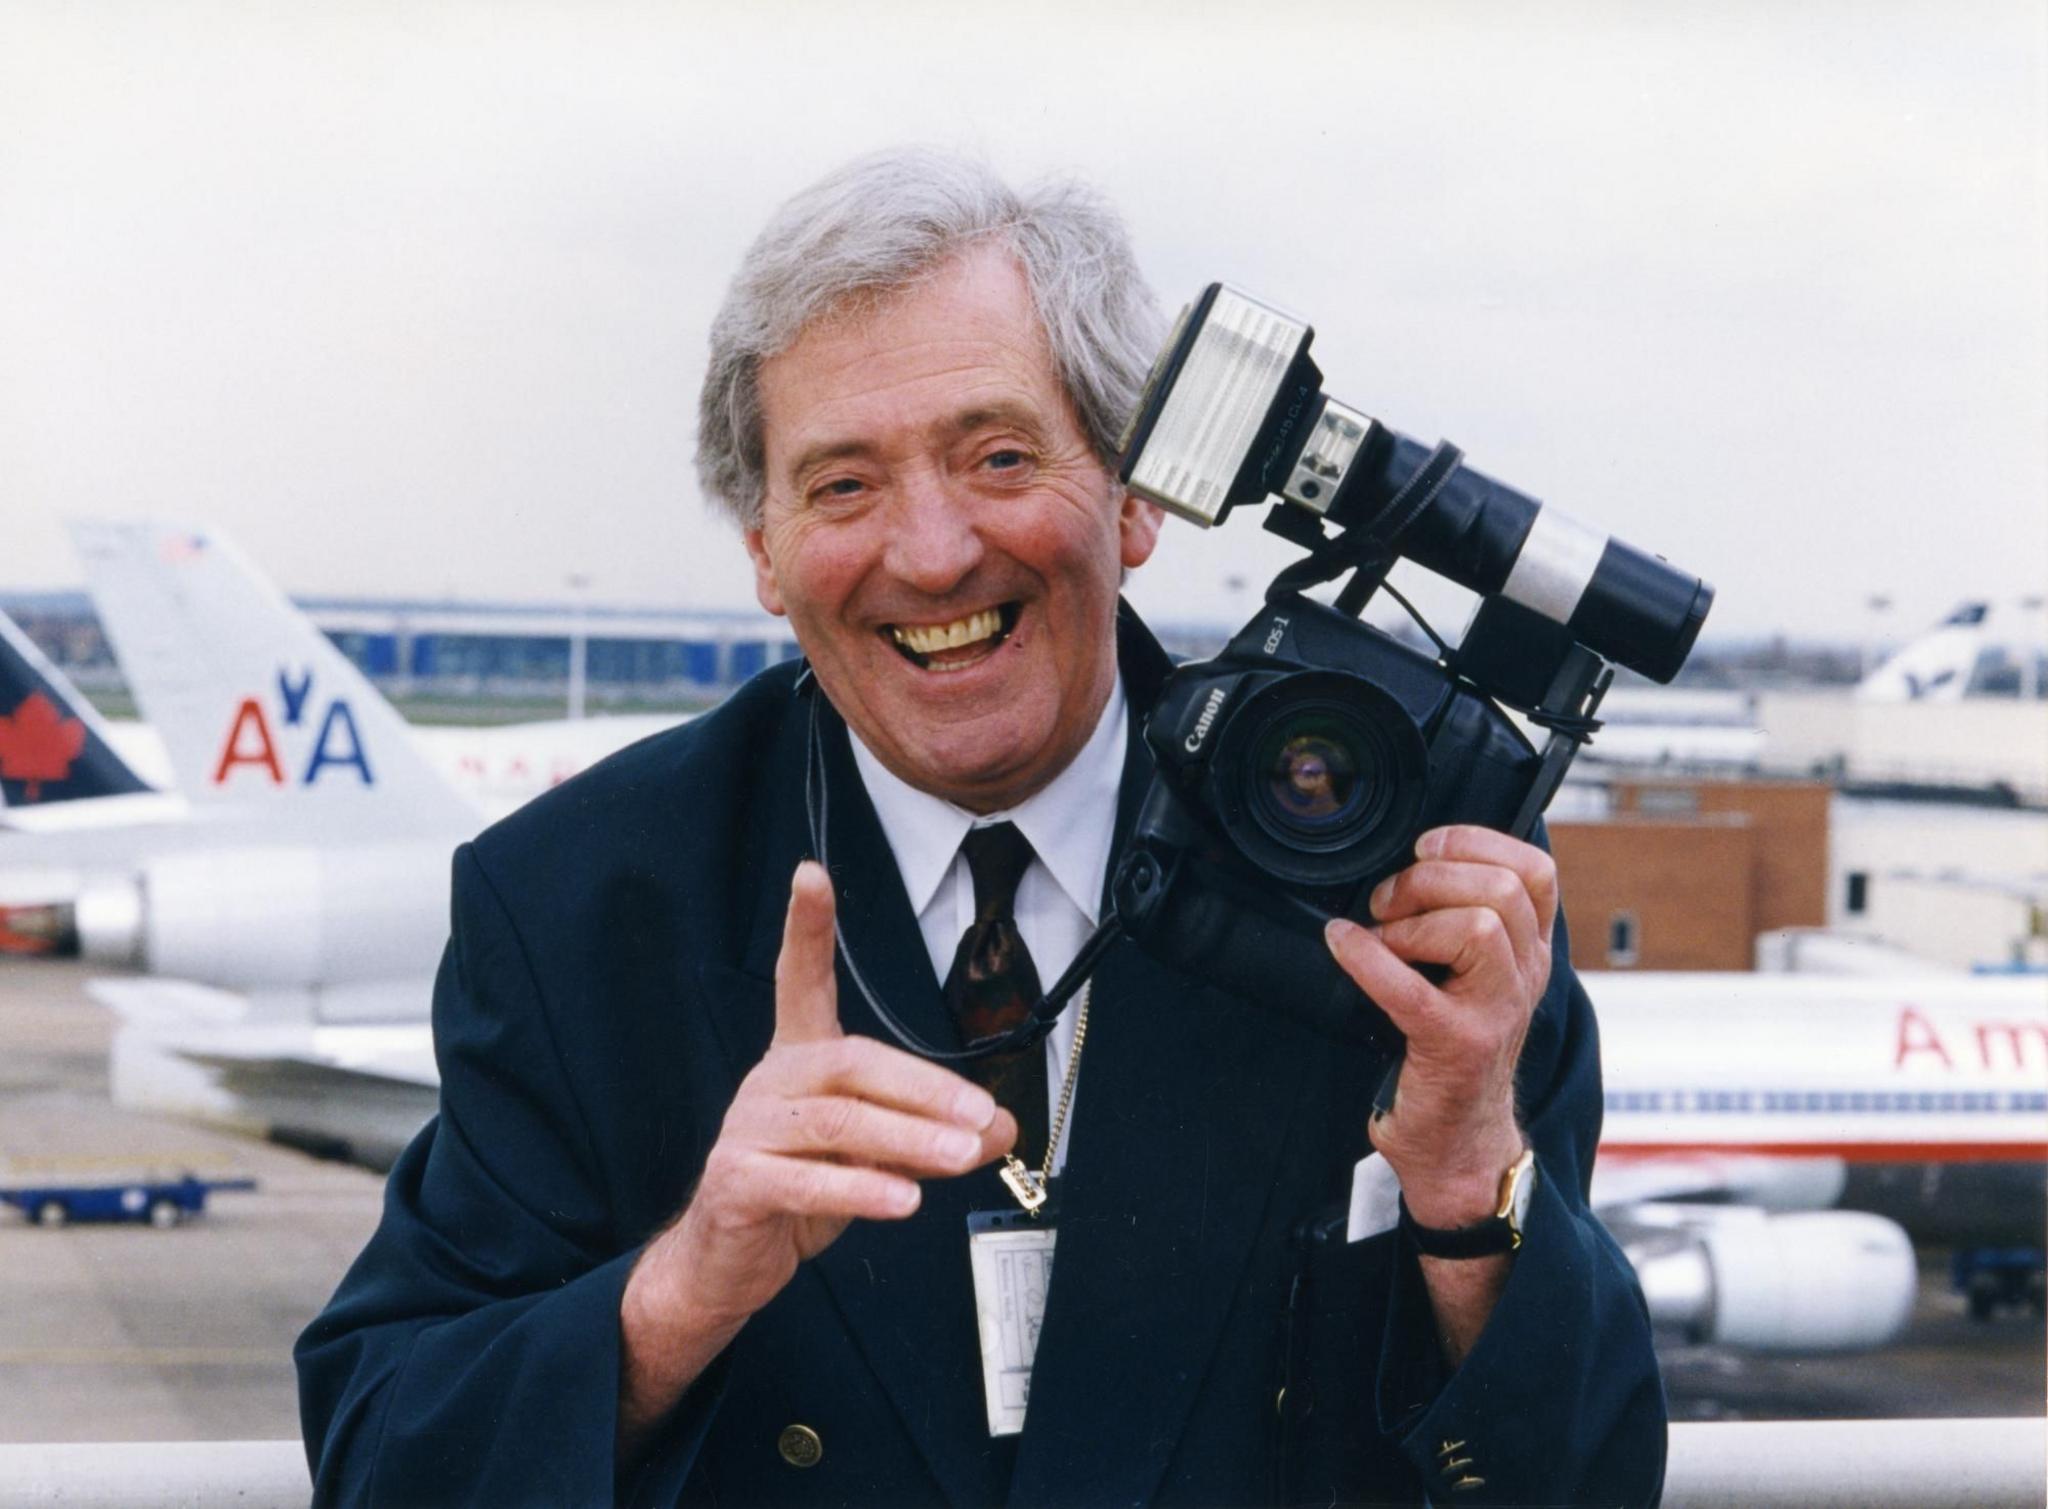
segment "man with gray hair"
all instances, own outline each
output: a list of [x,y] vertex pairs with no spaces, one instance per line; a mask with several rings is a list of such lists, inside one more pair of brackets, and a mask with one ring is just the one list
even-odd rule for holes
[[[749,251],[716,322],[700,412],[699,475],[742,528],[763,606],[790,619],[806,661],[762,674],[707,717],[627,750],[457,852],[453,931],[434,1000],[442,1111],[393,1169],[382,1226],[298,1349],[308,1451],[321,1501],[852,1503],[1652,1502],[1662,1479],[1663,1407],[1644,1314],[1626,1264],[1584,1207],[1600,1099],[1591,1011],[1569,968],[1554,869],[1542,850],[1477,827],[1435,829],[1372,899],[1377,928],[1332,924],[1331,951],[1408,1040],[1397,1108],[1368,1120],[1383,1061],[1116,944],[1043,1046],[988,1052],[1080,950],[1150,771],[1137,730],[1168,663],[1117,593],[1155,547],[1159,513],[1116,485],[1113,458],[1161,328],[1115,215],[1071,184],[1017,195],[978,165],[923,151],[862,159],[789,201]],[[1401,1190],[1400,1225],[1382,1230],[1350,1209],[1375,1167]]]

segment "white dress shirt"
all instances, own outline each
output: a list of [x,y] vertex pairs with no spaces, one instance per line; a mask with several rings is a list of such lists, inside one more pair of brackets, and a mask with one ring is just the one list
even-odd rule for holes
[[[1044,987],[1050,987],[1073,960],[1096,924],[1108,865],[1127,739],[1126,702],[1120,676],[1093,732],[1081,751],[1047,786],[1012,809],[980,816],[906,783],[889,771],[854,734],[851,751],[894,857],[939,981],[948,977],[960,939],[975,917],[972,876],[960,843],[970,828],[1011,821],[1031,844],[1035,856],[1020,881],[1014,906],[1017,925]],[[1075,1032],[1078,998],[1062,1014],[1047,1041],[1048,1124],[1055,1113]],[[1055,1153],[1055,1174],[1064,1166],[1074,1113],[1069,1107],[1067,1128]]]

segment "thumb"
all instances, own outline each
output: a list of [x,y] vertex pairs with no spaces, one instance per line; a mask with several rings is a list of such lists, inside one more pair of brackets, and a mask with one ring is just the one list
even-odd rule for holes
[[784,936],[776,967],[776,1025],[774,1039],[777,1044],[814,1041],[842,1036],[836,1005],[834,895],[829,876],[820,864],[808,860],[799,864],[793,876]]

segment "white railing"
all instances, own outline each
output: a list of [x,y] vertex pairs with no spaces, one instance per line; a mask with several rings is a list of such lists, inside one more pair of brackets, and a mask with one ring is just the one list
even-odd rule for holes
[[1682,1423],[1672,1426],[1664,1509],[1914,1509],[2041,1509],[2048,1500],[2048,1422],[2037,1418]]
[[0,1445],[0,1509],[24,1509],[58,1504],[86,1509],[203,1509],[229,1504],[239,1509],[305,1509],[311,1490],[304,1450],[297,1440],[14,1444]]
[[[2048,1489],[2048,1424],[2038,1418],[1686,1423],[1673,1425],[1664,1509],[2043,1509]],[[298,1441],[189,1442],[0,1445],[0,1509],[58,1504],[86,1509],[207,1509],[220,1504],[245,1509],[288,1509],[306,1504],[310,1491],[303,1451]]]

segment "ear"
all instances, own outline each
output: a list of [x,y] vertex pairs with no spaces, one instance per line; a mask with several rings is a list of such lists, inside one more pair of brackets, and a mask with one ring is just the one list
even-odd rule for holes
[[1144,565],[1155,549],[1163,513],[1162,508],[1124,490],[1119,507],[1119,528],[1122,566],[1128,570]]
[[777,616],[786,616],[786,611],[777,580],[774,565],[765,542],[763,531],[757,527],[749,527],[743,531],[743,540],[754,567],[757,600],[766,611]]

